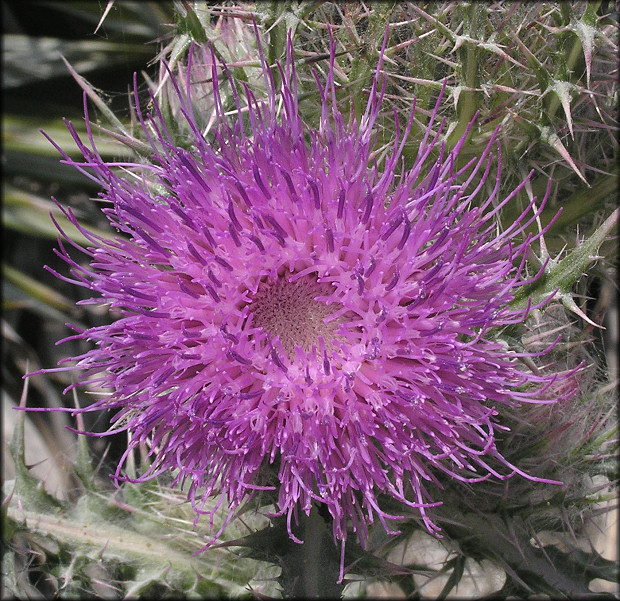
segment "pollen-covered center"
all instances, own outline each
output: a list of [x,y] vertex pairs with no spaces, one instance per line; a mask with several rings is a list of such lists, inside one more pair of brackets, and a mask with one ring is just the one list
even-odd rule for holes
[[261,283],[251,303],[251,312],[253,316],[253,325],[263,328],[273,339],[277,336],[289,360],[295,358],[295,350],[298,345],[306,352],[311,352],[313,345],[318,350],[322,347],[318,339],[322,337],[326,350],[333,348],[332,341],[338,337],[336,333],[340,320],[324,321],[340,307],[340,303],[328,303],[315,299],[327,296],[333,291],[331,284],[318,282],[314,276],[304,276],[293,282],[289,281],[290,273],[276,279],[271,278]]

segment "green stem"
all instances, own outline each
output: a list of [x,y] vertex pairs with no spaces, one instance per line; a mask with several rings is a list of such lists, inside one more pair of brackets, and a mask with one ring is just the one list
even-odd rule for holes
[[345,584],[338,584],[340,565],[338,548],[334,542],[331,528],[319,513],[317,508],[313,506],[308,516],[300,512],[299,527],[293,527],[294,534],[303,541],[302,545],[290,542],[287,552],[280,557],[282,568],[281,582],[283,586],[283,597],[288,598],[305,598],[309,599],[326,598],[336,599],[341,597]]
[[320,598],[320,580],[323,576],[321,566],[322,551],[321,546],[321,533],[325,525],[323,520],[318,514],[316,509],[307,516],[302,516],[302,525],[304,532],[304,563],[305,569],[301,576],[300,581],[302,589],[310,598]]
[[467,44],[464,63],[466,68],[465,71],[465,82],[468,89],[462,91],[459,97],[457,106],[458,122],[447,140],[447,145],[452,148],[462,137],[473,117],[477,109],[477,92],[473,89],[476,85],[477,75],[477,65],[476,48],[471,44]]
[[479,106],[479,94],[477,90],[479,86],[478,65],[478,47],[469,39],[478,39],[480,31],[479,30],[484,18],[480,11],[486,11],[485,7],[478,6],[474,3],[466,9],[464,14],[465,28],[469,38],[462,42],[464,47],[460,49],[462,68],[461,80],[466,88],[461,91],[457,105],[457,115],[458,121],[456,126],[451,133],[447,140],[448,147],[452,148],[461,139]]
[[367,32],[364,36],[362,48],[354,54],[351,64],[349,78],[353,87],[352,100],[353,108],[358,122],[366,103],[363,91],[368,84],[376,70],[378,51],[381,47],[384,38],[386,26],[394,7],[394,2],[381,1],[373,3],[373,10],[370,14]]

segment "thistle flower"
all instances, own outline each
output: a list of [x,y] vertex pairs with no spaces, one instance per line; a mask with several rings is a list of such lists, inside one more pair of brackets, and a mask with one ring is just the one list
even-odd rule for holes
[[501,232],[496,215],[523,187],[498,199],[502,160],[492,176],[495,134],[481,155],[457,168],[457,157],[467,135],[449,152],[441,145],[442,127],[433,132],[440,95],[412,167],[397,171],[416,111],[387,151],[375,148],[374,126],[385,92],[379,63],[362,117],[344,117],[337,105],[333,50],[326,82],[316,77],[322,104],[318,130],[305,125],[299,113],[292,45],[289,39],[286,64],[277,67],[282,83],[278,88],[261,53],[261,65],[268,97],[260,102],[247,86],[243,95],[232,86],[238,114],[227,118],[221,99],[217,60],[212,55],[212,81],[216,123],[209,140],[196,125],[189,80],[183,94],[171,76],[191,138],[183,147],[173,139],[152,93],[153,114],[143,115],[136,96],[137,115],[153,155],[148,163],[109,163],[100,158],[88,125],[88,143],[67,125],[85,161],[64,160],[102,185],[106,216],[120,235],[111,243],[82,228],[69,208],[63,213],[93,244],[88,249],[69,242],[90,258],[89,267],[76,261],[61,242],[59,254],[70,266],[73,279],[54,274],[94,293],[86,303],[106,306],[121,317],[108,325],[78,331],[75,337],[95,344],[87,353],[65,360],[57,370],[80,370],[84,376],[67,390],[83,385],[113,391],[80,411],[115,410],[111,432],[130,431],[130,443],[113,477],[124,481],[123,462],[138,445],[147,444],[151,461],[139,481],[173,470],[176,484],[188,483],[188,497],[199,517],[209,496],[218,495],[231,514],[260,490],[276,491],[276,515],[286,515],[292,539],[291,521],[298,511],[309,513],[313,501],[324,504],[332,517],[334,538],[344,545],[349,525],[364,544],[370,523],[400,518],[381,509],[381,494],[419,511],[430,532],[439,530],[426,510],[442,503],[429,495],[425,482],[439,483],[440,475],[467,482],[518,475],[535,479],[501,456],[495,445],[498,406],[554,402],[571,392],[551,395],[555,382],[567,375],[534,372],[492,332],[525,319],[529,311],[509,306],[517,289],[527,283],[524,257],[536,235],[524,235],[541,211],[533,201],[512,225]]

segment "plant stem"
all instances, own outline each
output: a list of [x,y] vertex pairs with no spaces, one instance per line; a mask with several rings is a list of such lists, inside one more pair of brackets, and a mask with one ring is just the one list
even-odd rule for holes
[[288,598],[340,598],[344,588],[344,584],[338,584],[339,570],[339,555],[332,536],[331,529],[320,514],[317,508],[313,506],[309,516],[300,511],[299,527],[292,529],[298,538],[304,541],[302,545],[291,543],[287,553],[281,557],[282,569],[281,581],[283,585],[283,597]]

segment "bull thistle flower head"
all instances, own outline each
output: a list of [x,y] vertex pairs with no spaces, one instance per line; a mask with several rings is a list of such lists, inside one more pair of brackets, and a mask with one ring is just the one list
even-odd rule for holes
[[195,515],[206,513],[205,500],[217,494],[231,516],[244,502],[263,491],[274,491],[275,515],[286,516],[289,536],[296,540],[292,524],[315,503],[324,505],[333,519],[333,537],[343,547],[350,527],[365,544],[369,525],[378,519],[389,533],[400,516],[381,509],[383,495],[419,512],[429,531],[438,532],[429,509],[442,503],[428,493],[428,483],[439,484],[438,474],[466,483],[518,475],[536,480],[500,455],[495,445],[499,407],[533,403],[553,403],[571,394],[571,386],[555,386],[569,374],[540,372],[520,361],[521,356],[493,335],[499,328],[524,321],[532,305],[514,310],[510,304],[517,290],[533,279],[525,274],[525,255],[539,235],[525,234],[544,206],[533,201],[509,228],[500,228],[497,214],[520,190],[500,199],[501,159],[490,169],[500,147],[494,134],[481,154],[460,167],[456,160],[469,129],[450,151],[441,144],[442,125],[433,133],[440,94],[412,166],[400,169],[401,154],[415,118],[415,110],[398,132],[387,152],[377,148],[375,123],[385,92],[380,59],[361,118],[341,113],[336,98],[333,46],[326,80],[316,77],[322,103],[318,129],[304,123],[299,109],[291,38],[286,59],[273,73],[261,53],[266,100],[231,86],[237,110],[229,116],[221,101],[219,69],[228,70],[212,55],[212,100],[217,118],[207,137],[198,125],[191,93],[192,64],[182,86],[169,74],[190,137],[182,144],[173,138],[152,92],[149,115],[141,111],[136,90],[136,112],[152,154],[148,163],[106,162],[97,151],[86,114],[89,140],[82,140],[71,123],[67,126],[85,160],[76,161],[57,147],[66,162],[102,185],[103,209],[119,236],[111,243],[82,227],[68,207],[62,212],[93,245],[86,249],[66,239],[91,261],[86,267],[61,243],[59,254],[70,267],[73,278],[54,274],[94,293],[87,303],[105,306],[119,318],[107,325],[77,331],[74,337],[94,344],[85,354],[64,360],[58,370],[78,370],[83,376],[68,389],[88,384],[107,392],[97,402],[73,412],[115,410],[111,432],[129,431],[131,440],[113,478],[129,481],[122,464],[137,446],[146,444],[151,460],[138,482],[172,471],[175,485],[186,484]]

